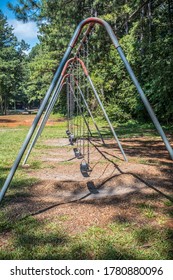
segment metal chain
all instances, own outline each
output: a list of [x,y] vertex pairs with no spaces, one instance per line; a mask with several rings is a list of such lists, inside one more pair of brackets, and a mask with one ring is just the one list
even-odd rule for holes
[[66,92],[67,104],[67,129],[69,132],[70,128],[70,120],[69,122],[70,114],[70,105],[69,101],[70,103],[69,96],[69,85],[67,82],[66,87],[67,94]]
[[[89,130],[87,130],[87,139],[88,137],[87,141],[88,139],[87,144],[88,142],[87,149],[87,160],[88,166],[89,168],[90,160],[90,137]],[[86,42],[86,63],[87,71],[89,71],[89,43],[88,41],[89,37],[87,37]],[[88,81],[86,78],[86,99],[88,103],[89,101],[89,92]],[[88,116],[88,126],[90,125],[89,120],[89,114],[87,114]]]
[[[79,149],[79,140],[78,142],[79,138],[79,118],[78,120],[79,116],[79,109],[77,104],[76,113],[77,117],[76,115],[77,119],[77,133],[76,137],[77,141],[76,139],[77,143],[77,149]],[[76,78],[77,76],[77,83],[79,80],[79,62],[77,62],[77,73]],[[79,91],[77,86],[77,101],[79,105]]]
[[[83,121],[83,156],[85,159],[85,127],[84,118]],[[83,42],[83,46],[82,50],[83,54],[82,57],[82,59],[85,63],[84,59],[85,61],[85,45]],[[85,76],[83,72],[83,83],[82,83],[84,87],[83,92],[84,90],[84,96],[85,94]],[[82,101],[82,109],[83,115],[85,114],[84,110],[83,99]]]

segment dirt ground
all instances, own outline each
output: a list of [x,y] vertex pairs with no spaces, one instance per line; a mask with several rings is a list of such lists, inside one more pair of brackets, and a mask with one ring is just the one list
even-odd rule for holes
[[[35,115],[26,114],[20,115],[21,114],[17,115],[12,115],[4,116],[0,116],[0,127],[6,127],[15,128],[21,126],[31,126],[32,123],[35,117]],[[52,125],[55,121],[51,119],[49,121],[48,119],[47,125]]]
[[[67,221],[62,219],[62,222],[68,232],[73,233],[80,232],[93,225],[103,226],[112,221],[132,221],[138,223],[149,223],[140,213],[139,205],[144,204],[151,206],[158,215],[157,220],[156,217],[150,220],[150,224],[158,224],[159,213],[165,214],[167,210],[162,201],[168,197],[173,196],[173,161],[170,160],[164,145],[159,138],[151,139],[147,137],[135,137],[120,140],[128,158],[128,162],[124,162],[122,157],[116,145],[112,139],[107,140],[104,147],[100,141],[92,139],[87,151],[87,144],[85,141],[85,160],[76,158],[74,150],[77,146],[70,146],[67,138],[55,139],[50,139],[44,142],[48,148],[38,156],[37,160],[42,161],[42,167],[39,169],[34,169],[29,166],[23,167],[28,177],[38,178],[38,183],[31,185],[28,198],[18,195],[10,206],[11,215],[20,216],[26,214],[30,214],[41,220],[48,219],[60,223],[61,221],[60,217],[68,217]],[[33,119],[33,115],[25,116],[21,116],[11,117],[0,117],[0,126],[16,127],[20,125],[30,125]],[[89,172],[83,172],[81,165],[87,158],[89,154]],[[165,220],[166,225],[173,228],[173,219],[170,217]],[[172,146],[173,146],[173,139],[170,138]],[[80,142],[77,147],[80,148]]]

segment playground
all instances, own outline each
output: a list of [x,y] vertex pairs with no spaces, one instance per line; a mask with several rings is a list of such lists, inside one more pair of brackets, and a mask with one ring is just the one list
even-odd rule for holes
[[[0,148],[1,152],[0,179],[1,186],[0,195],[1,210],[0,215],[0,259],[173,259],[173,190],[172,186],[173,176],[173,135],[169,126],[162,127],[147,97],[137,79],[123,51],[111,26],[105,21],[96,17],[91,17],[81,21],[77,27],[59,64],[52,80],[45,94],[35,115],[25,113],[17,116],[0,116]],[[92,74],[93,64],[90,59],[90,53],[94,51],[93,44],[95,40],[96,33],[100,31],[99,27],[103,27],[116,53],[116,64],[124,67],[123,80],[128,76],[131,88],[141,101],[140,108],[145,109],[149,120],[142,123],[129,117],[125,122],[120,121],[126,113],[126,109],[119,110],[119,122],[116,118],[117,114],[116,100],[121,97],[124,104],[128,104],[129,99],[120,96],[110,99],[111,110],[106,101],[103,88],[104,81],[97,76]],[[109,86],[112,96],[115,92],[110,81]],[[63,114],[58,111],[59,107],[65,109]],[[98,66],[102,61],[101,56]]]
[[[80,167],[81,159],[74,157],[74,146],[70,144],[65,132],[67,122],[64,118],[52,116],[48,122],[43,134],[35,148],[27,165],[19,168],[3,203],[1,210],[1,227],[0,250],[1,258],[74,258],[79,259],[116,258],[125,259],[145,258],[172,259],[173,208],[172,201],[173,194],[172,185],[173,176],[172,171],[173,164],[165,150],[163,143],[152,129],[138,128],[138,136],[133,130],[126,127],[120,138],[128,158],[128,162],[124,162],[119,151],[112,138],[108,136],[105,147],[97,137],[90,140],[90,172],[82,173]],[[12,116],[0,117],[0,128],[2,137],[0,144],[4,150],[1,168],[1,182],[5,180],[5,175],[14,159],[25,133],[35,116],[30,115],[20,116]],[[168,135],[172,143],[172,135]],[[6,138],[6,145],[3,144]]]

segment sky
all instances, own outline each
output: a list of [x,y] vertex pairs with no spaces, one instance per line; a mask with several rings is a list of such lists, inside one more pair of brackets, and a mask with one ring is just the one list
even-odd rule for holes
[[14,15],[13,12],[8,9],[6,5],[7,5],[7,2],[11,2],[13,4],[17,3],[17,0],[0,0],[0,8],[5,16],[6,16],[8,21],[9,25],[12,25],[14,29],[14,31],[13,31],[15,35],[18,39],[19,41],[23,39],[24,41],[30,45],[30,49],[31,48],[39,42],[37,38],[37,32],[38,30],[35,22],[29,22],[24,24],[23,22],[19,21],[16,20]]

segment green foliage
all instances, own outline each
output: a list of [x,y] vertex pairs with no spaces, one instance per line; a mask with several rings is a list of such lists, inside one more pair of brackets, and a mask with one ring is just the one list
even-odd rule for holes
[[25,54],[24,52],[28,49],[28,45],[24,41],[18,42],[16,37],[14,36],[12,27],[8,26],[7,20],[4,16],[0,10],[0,113],[7,114],[7,109],[11,103],[15,103],[15,100],[26,102],[26,97],[24,91],[24,80],[26,79],[25,64]]
[[[39,28],[40,36],[40,44],[33,49],[29,56],[28,71],[29,77],[26,84],[26,93],[30,103],[35,102],[40,103],[56,70],[57,66],[61,60],[75,28],[82,19],[92,16],[97,16],[109,22],[116,34],[132,67],[154,110],[159,119],[164,123],[170,123],[173,118],[173,96],[172,92],[173,84],[172,74],[173,70],[173,0],[165,1],[158,0],[154,1],[114,0],[109,1],[87,0],[78,1],[74,0],[67,1],[63,0],[58,1],[52,0],[33,1],[29,0],[23,1],[19,0],[17,5],[9,5],[11,9],[15,12],[17,18],[24,21],[31,20],[35,20]],[[100,93],[104,101],[111,118],[122,122],[131,118],[145,121],[148,120],[148,116],[140,99],[116,51],[112,45],[106,33],[102,27],[96,26],[95,31],[91,37],[89,43],[90,54],[89,69],[94,83]],[[62,104],[56,107],[64,112],[65,97],[61,99]],[[97,106],[93,98],[89,104],[99,113]]]

